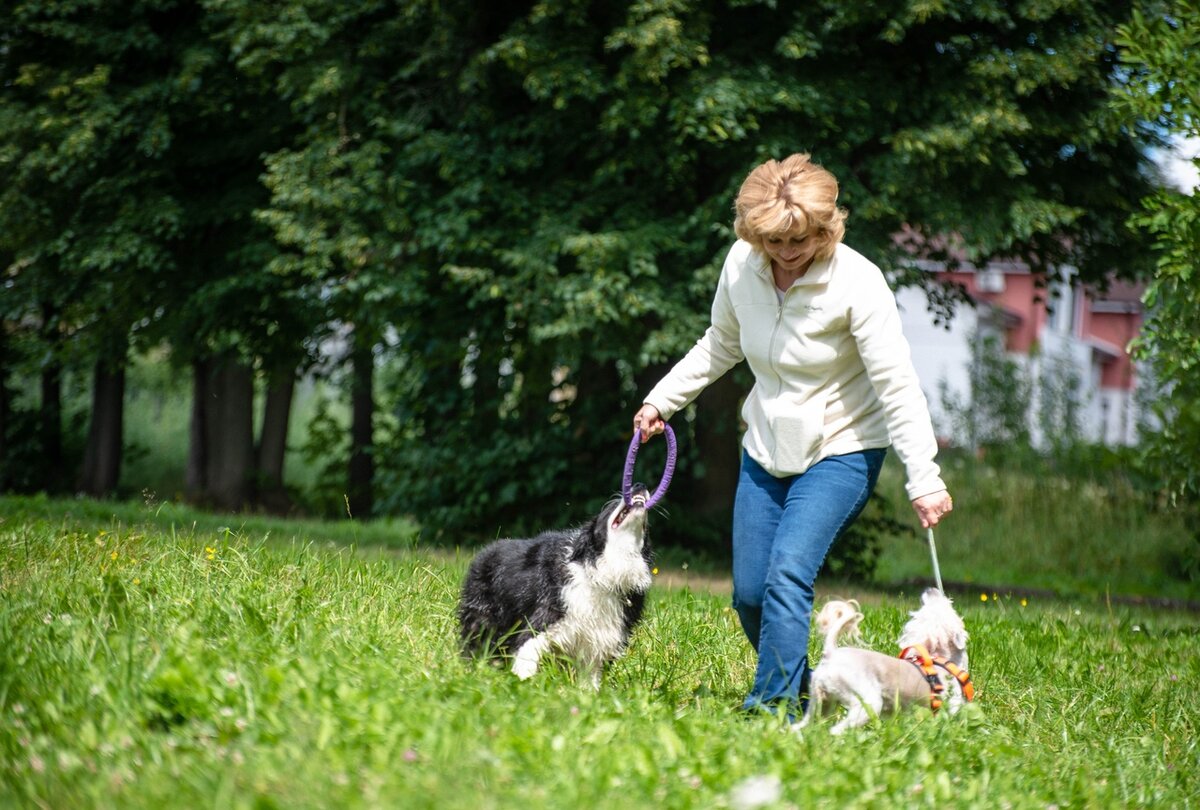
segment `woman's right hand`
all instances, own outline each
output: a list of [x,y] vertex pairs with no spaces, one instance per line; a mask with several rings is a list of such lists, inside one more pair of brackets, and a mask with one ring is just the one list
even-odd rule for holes
[[657,408],[645,402],[632,419],[635,431],[640,431],[642,444],[646,442],[651,436],[664,432],[665,423]]

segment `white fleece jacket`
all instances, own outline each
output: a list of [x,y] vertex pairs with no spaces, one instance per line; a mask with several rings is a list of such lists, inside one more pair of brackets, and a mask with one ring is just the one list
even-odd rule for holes
[[909,499],[946,489],[935,460],[937,446],[927,404],[912,364],[909,346],[903,335],[894,296],[878,266],[841,243],[830,260],[816,262],[778,301],[768,259],[741,239],[734,244],[725,261],[712,307],[711,327],[645,398],[667,420],[742,359],[747,359],[756,381],[741,410],[747,428],[742,443],[749,455],[775,477],[799,474],[824,457],[891,445],[906,468]]

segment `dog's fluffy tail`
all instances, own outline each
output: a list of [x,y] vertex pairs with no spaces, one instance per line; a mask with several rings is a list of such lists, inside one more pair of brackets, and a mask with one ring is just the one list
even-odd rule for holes
[[817,627],[824,635],[823,655],[828,655],[838,647],[838,640],[841,636],[856,637],[859,633],[858,626],[863,618],[856,600],[834,600],[827,603],[821,610],[816,618]]

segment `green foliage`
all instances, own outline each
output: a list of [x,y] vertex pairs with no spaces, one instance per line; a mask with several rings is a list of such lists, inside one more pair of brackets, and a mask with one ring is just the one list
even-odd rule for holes
[[[778,785],[781,805],[846,807],[884,805],[1060,807],[1186,806],[1200,789],[1194,767],[1200,700],[1186,685],[1200,678],[1200,650],[1191,617],[1146,609],[988,594],[958,601],[971,635],[971,673],[980,693],[976,705],[953,717],[917,709],[835,739],[823,723],[796,737],[769,718],[745,718],[737,709],[753,675],[753,658],[724,595],[657,584],[627,655],[611,668],[599,694],[576,683],[570,666],[552,661],[534,680],[519,682],[503,669],[461,661],[457,653],[453,608],[466,560],[413,551],[385,554],[347,547],[343,524],[275,524],[237,529],[174,507],[101,507],[84,501],[2,500],[0,578],[7,598],[0,619],[0,793],[19,806],[155,807],[714,807],[735,805],[744,782],[758,776]],[[887,652],[916,601],[916,593],[875,594],[853,589],[839,592],[864,603],[863,645]]]
[[[1200,317],[1200,275],[1196,271],[1196,258],[1200,253],[1200,197],[1165,188],[1143,198],[1143,210],[1130,219],[1132,226],[1153,238],[1158,269],[1143,298],[1149,315],[1135,344],[1137,355],[1149,365],[1162,395],[1153,405],[1160,423],[1156,432],[1148,436],[1147,459],[1174,493],[1194,502],[1200,494],[1200,477],[1194,461],[1200,451],[1200,336],[1194,327]],[[1125,81],[1116,107],[1131,119],[1150,122],[1172,137],[1200,138],[1200,35],[1190,22],[1200,11],[1200,5],[1191,0],[1149,3],[1118,29],[1118,42],[1124,49]]]
[[[1138,149],[1157,135],[1114,114],[1106,102],[1118,56],[1110,32],[1130,15],[1125,3],[809,3],[656,1],[621,4],[552,0],[531,5],[443,0],[263,3],[240,0],[157,0],[137,4],[15,3],[0,57],[0,253],[6,265],[5,322],[24,325],[48,307],[49,334],[25,335],[24,360],[66,351],[51,335],[133,335],[135,348],[165,339],[178,363],[228,352],[264,370],[298,365],[330,336],[376,345],[386,422],[371,448],[379,473],[379,510],[421,515],[431,533],[466,538],[526,524],[556,524],[616,489],[631,414],[653,382],[701,334],[730,231],[731,201],[744,173],[765,158],[809,150],[839,177],[851,224],[848,242],[889,270],[903,271],[914,256],[894,238],[904,229],[924,239],[917,252],[938,259],[938,236],[957,233],[970,259],[1017,255],[1039,268],[1071,264],[1085,280],[1144,271],[1145,251],[1122,230],[1133,200],[1147,190]],[[678,424],[683,454],[672,497],[683,516],[703,463],[692,426]],[[737,423],[734,409],[703,417]]]

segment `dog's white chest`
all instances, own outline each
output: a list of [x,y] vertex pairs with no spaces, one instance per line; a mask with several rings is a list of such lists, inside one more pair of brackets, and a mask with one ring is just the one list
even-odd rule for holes
[[613,554],[611,548],[594,566],[575,563],[568,564],[569,577],[562,591],[565,615],[549,632],[557,646],[570,655],[580,660],[597,664],[613,659],[622,652],[626,643],[625,611],[630,601],[625,592],[647,590],[652,578],[641,555]]

